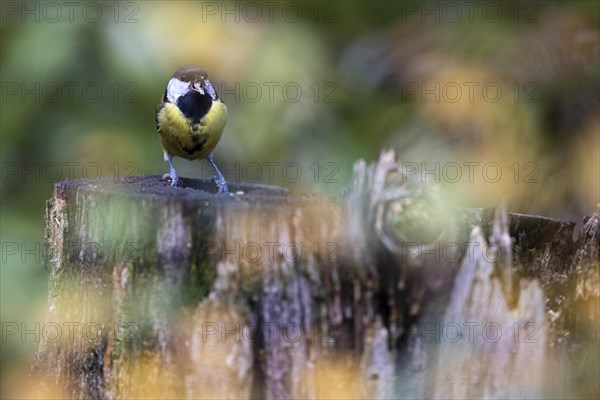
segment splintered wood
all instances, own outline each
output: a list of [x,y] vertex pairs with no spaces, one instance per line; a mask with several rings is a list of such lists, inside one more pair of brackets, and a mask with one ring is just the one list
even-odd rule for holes
[[448,206],[438,188],[407,178],[392,151],[386,151],[376,163],[356,162],[352,187],[339,199],[295,197],[280,187],[230,184],[234,196],[214,195],[212,182],[182,179],[182,188],[169,188],[155,176],[58,182],[46,213],[49,284],[49,306],[46,323],[69,327],[70,335],[41,342],[32,368],[40,397],[108,399],[125,398],[445,398],[541,398],[558,390],[575,396],[593,394],[595,387],[579,387],[575,384],[598,370],[598,359],[581,357],[582,348],[598,347],[598,251],[600,238],[598,211],[589,217],[577,242],[572,240],[574,223],[509,213],[504,203],[497,210],[463,209]]

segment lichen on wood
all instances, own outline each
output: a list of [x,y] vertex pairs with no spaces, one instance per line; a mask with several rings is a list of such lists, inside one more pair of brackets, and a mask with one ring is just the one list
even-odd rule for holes
[[[279,187],[229,184],[234,196],[216,195],[210,181],[182,179],[182,188],[169,188],[156,176],[58,182],[46,213],[46,240],[49,253],[49,296],[48,323],[66,323],[79,329],[75,339],[41,343],[32,368],[49,397],[88,398],[170,397],[185,398],[312,398],[335,397],[387,398],[543,396],[553,384],[575,392],[574,379],[589,379],[598,366],[593,359],[582,357],[580,348],[597,346],[598,256],[598,211],[588,218],[577,242],[572,240],[573,222],[509,213],[505,202],[497,210],[450,207],[436,187],[406,178],[393,152],[387,151],[374,163],[357,162],[352,185],[340,199],[298,198]],[[500,326],[504,335],[493,343],[480,335],[485,323]],[[442,247],[459,249],[459,257],[435,257]],[[554,379],[569,367],[577,367],[569,378]],[[468,329],[479,326],[479,336],[470,341]],[[547,370],[548,360],[557,360],[558,368]],[[463,335],[447,336],[459,326]]]

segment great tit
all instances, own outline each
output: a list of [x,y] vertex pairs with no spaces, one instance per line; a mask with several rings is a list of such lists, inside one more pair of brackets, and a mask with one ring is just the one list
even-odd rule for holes
[[164,95],[156,111],[156,123],[164,153],[164,158],[170,169],[170,173],[164,175],[163,179],[171,178],[170,186],[178,186],[178,177],[172,163],[173,156],[193,160],[207,157],[217,174],[213,179],[217,186],[219,193],[227,193],[228,189],[226,181],[214,162],[212,153],[220,138],[228,117],[227,107],[219,98],[209,80],[205,69],[197,65],[188,65],[177,70],[168,82]]

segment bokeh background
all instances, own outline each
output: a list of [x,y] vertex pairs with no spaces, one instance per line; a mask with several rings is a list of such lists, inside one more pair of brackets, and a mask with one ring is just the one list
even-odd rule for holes
[[[5,322],[35,330],[35,324],[43,322],[46,309],[46,275],[44,269],[44,210],[55,180],[102,176],[167,173],[155,127],[154,110],[172,73],[183,64],[198,63],[206,67],[213,83],[229,108],[230,120],[214,156],[228,180],[285,185],[298,195],[338,195],[351,181],[353,163],[358,159],[374,160],[383,148],[395,148],[406,168],[423,173],[446,189],[448,203],[471,207],[493,207],[507,196],[511,211],[577,220],[598,207],[600,183],[600,7],[598,1],[551,1],[477,2],[468,7],[459,2],[344,1],[306,2],[277,0],[272,2],[77,2],[75,6],[42,2],[2,2],[0,31],[1,119],[1,314],[3,326],[0,361],[3,398],[13,394],[26,374],[37,344],[35,335],[5,335]],[[208,162],[178,160],[174,164],[183,177],[211,178]]]

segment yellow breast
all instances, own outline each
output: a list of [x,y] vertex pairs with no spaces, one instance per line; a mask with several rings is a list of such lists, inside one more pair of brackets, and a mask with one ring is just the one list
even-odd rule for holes
[[217,145],[227,120],[228,113],[225,104],[218,100],[214,100],[209,111],[197,124],[193,124],[189,119],[185,117],[178,107],[173,103],[165,103],[164,107],[157,113],[158,126],[158,130],[164,150],[172,155],[191,160],[207,157]]

